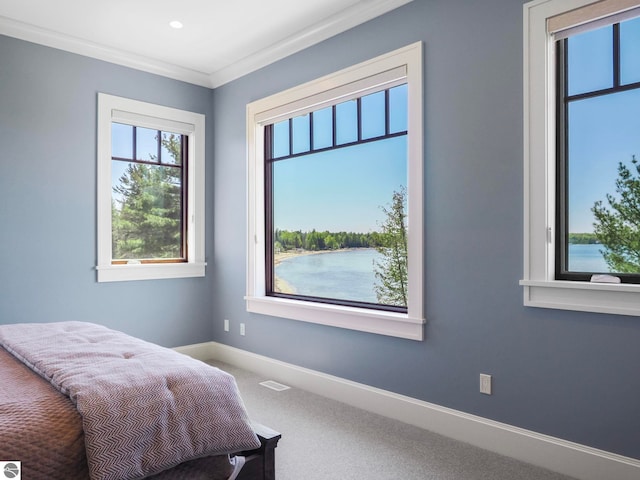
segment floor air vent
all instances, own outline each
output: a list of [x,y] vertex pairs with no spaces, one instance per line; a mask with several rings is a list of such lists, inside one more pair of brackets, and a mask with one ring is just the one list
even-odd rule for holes
[[267,388],[277,391],[283,391],[292,388],[288,386],[274,381],[272,380],[269,380],[262,382],[259,384]]

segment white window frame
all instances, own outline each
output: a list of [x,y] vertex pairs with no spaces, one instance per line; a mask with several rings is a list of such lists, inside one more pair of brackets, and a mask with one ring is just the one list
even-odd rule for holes
[[[423,152],[422,43],[418,42],[403,48],[319,79],[251,103],[247,107],[248,214],[247,281],[246,307],[249,312],[416,340],[424,340],[423,292]],[[319,109],[328,104],[344,101],[379,90],[405,76],[408,86],[408,132],[407,136],[408,154],[408,299],[407,314],[356,307],[351,307],[267,296],[265,282],[264,126],[292,116]]]
[[[97,244],[98,253],[97,278],[98,282],[106,282],[194,277],[205,276],[205,180],[205,116],[201,114],[110,95],[99,92],[98,98],[97,163],[97,220]],[[160,130],[165,130],[186,135],[188,143],[187,177],[187,262],[174,263],[112,264],[112,216],[111,209],[112,187],[111,167],[112,161],[112,122],[120,122],[132,125]]]
[[590,4],[595,0],[538,0],[524,5],[524,275],[520,283],[524,289],[524,305],[528,306],[568,310],[629,315],[640,315],[640,285],[630,284],[604,284],[575,281],[555,281],[555,229],[556,139],[555,49],[553,40],[547,31],[547,19]]

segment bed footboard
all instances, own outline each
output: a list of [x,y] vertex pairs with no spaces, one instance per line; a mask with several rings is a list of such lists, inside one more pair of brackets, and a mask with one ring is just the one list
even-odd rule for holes
[[281,437],[281,434],[261,424],[253,424],[253,427],[262,445],[258,449],[241,452],[238,454],[245,457],[245,463],[236,480],[275,480],[275,449]]

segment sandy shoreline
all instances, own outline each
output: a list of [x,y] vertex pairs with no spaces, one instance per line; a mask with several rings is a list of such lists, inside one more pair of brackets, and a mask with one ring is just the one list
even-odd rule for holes
[[[274,266],[276,266],[284,260],[287,259],[301,256],[319,254],[334,253],[351,251],[359,249],[357,248],[340,248],[342,249],[326,250],[306,250],[300,249],[293,251],[287,251],[274,254]],[[368,247],[362,247],[365,248],[370,248]]]
[[[274,254],[274,267],[280,264],[284,260],[291,258],[312,254],[317,253],[321,253],[320,251],[298,250],[293,251],[287,251]],[[295,288],[282,279],[276,276],[275,279],[275,291],[279,293],[292,294],[296,294]]]

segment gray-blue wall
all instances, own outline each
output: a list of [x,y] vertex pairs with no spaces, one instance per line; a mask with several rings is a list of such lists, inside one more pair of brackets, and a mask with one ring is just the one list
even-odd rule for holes
[[[204,113],[208,123],[207,185],[213,185],[212,114],[212,94],[210,90],[17,40],[0,35],[0,323],[80,320],[97,322],[167,346],[191,344],[211,340],[211,277],[193,279],[111,283],[96,283],[96,117],[97,93],[102,92]],[[207,256],[211,257],[213,220],[209,220],[207,234]],[[212,188],[206,196],[212,214]]]
[[[522,277],[522,0],[416,0],[400,9],[219,88],[214,91],[0,36],[0,323],[80,320],[95,321],[169,347],[214,340],[292,363],[492,419],[640,459],[640,318],[524,308],[518,280]],[[245,106],[249,102],[416,41],[425,43],[425,109],[426,341],[416,342],[246,313],[245,309],[246,203]],[[207,117],[207,274],[206,278],[99,284],[95,282],[96,244],[96,95],[99,91],[204,113]],[[494,396],[478,394],[478,373],[494,375]],[[223,332],[223,318],[231,319],[232,332]],[[247,336],[239,336],[238,323],[247,325]]]
[[[214,256],[210,272],[214,281],[214,340],[256,353],[492,419],[640,459],[640,318],[525,308],[522,304],[523,233],[522,0],[416,0],[404,7],[215,90],[214,95],[215,221]],[[416,342],[251,314],[245,312],[245,246],[246,224],[245,107],[246,103],[417,41],[425,42],[425,109],[426,341]],[[485,396],[478,392],[480,371],[494,376],[494,396]],[[223,317],[232,320],[231,333],[222,331]],[[238,322],[246,323],[247,336],[239,337]]]

